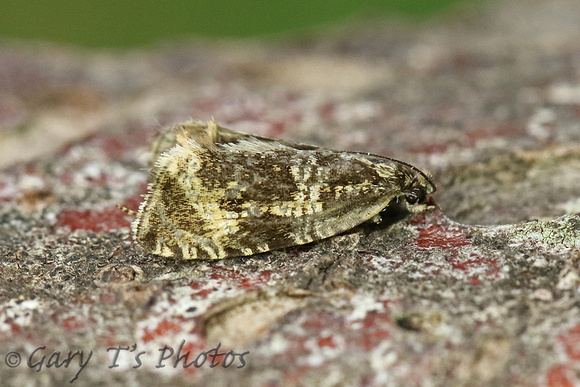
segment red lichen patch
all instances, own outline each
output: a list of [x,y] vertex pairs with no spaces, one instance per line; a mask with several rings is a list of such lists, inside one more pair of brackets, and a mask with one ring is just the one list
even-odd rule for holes
[[107,328],[103,328],[104,332],[102,334],[96,335],[96,341],[102,345],[107,348],[119,345],[124,340],[119,339],[119,332],[115,328],[109,327]]
[[71,331],[76,331],[83,330],[85,327],[85,323],[81,321],[79,321],[76,317],[72,316],[71,317],[65,318],[61,323],[64,329],[65,329],[70,332]]
[[[299,328],[290,332],[286,332],[284,336],[287,343],[287,347],[285,351],[275,356],[281,361],[296,363],[297,356],[306,356],[317,349],[334,349],[340,346],[339,343],[344,340],[335,338],[335,335],[340,335],[345,332],[345,318],[328,312],[319,312],[305,315],[302,316]],[[350,331],[355,333],[358,331]]]
[[425,228],[429,226],[434,224],[438,224],[447,226],[454,223],[447,218],[440,208],[436,206],[432,198],[433,197],[429,197],[427,203],[436,207],[428,211],[422,212],[417,214],[413,214],[408,220],[409,224],[418,228]]
[[322,312],[315,315],[309,315],[309,317],[302,322],[301,326],[305,331],[308,335],[309,333],[316,334],[325,328],[328,329],[341,325],[343,318],[327,312]]
[[102,210],[62,210],[57,216],[56,227],[66,227],[73,231],[80,229],[89,230],[95,232],[108,232],[111,230],[130,226],[130,220],[127,219],[126,214],[116,207],[108,207]]
[[[212,360],[215,365],[215,363],[220,363],[222,359],[218,356],[210,357],[214,353],[208,354],[202,344],[205,341],[195,341],[197,342],[186,341],[186,342],[174,349],[174,355],[169,363],[175,368],[179,368],[183,367],[185,373],[189,374],[193,374],[199,369],[195,366],[211,365]],[[210,358],[208,362],[208,357]]]
[[214,280],[222,280],[237,286],[237,287],[248,290],[249,289],[258,288],[268,283],[271,277],[272,273],[270,270],[265,270],[258,272],[253,272],[249,275],[243,276],[240,272],[222,267],[215,267],[209,277]]
[[337,344],[334,339],[332,335],[328,335],[326,336],[320,337],[317,342],[317,346],[320,347],[325,347],[336,348],[337,346]]
[[142,338],[143,342],[146,343],[154,340],[160,337],[164,338],[169,336],[173,336],[177,334],[183,332],[182,323],[179,321],[164,319],[151,329],[147,328],[144,328]]
[[418,247],[423,248],[439,247],[444,248],[455,248],[465,246],[471,243],[461,231],[456,229],[447,229],[438,224],[434,224],[424,228],[419,229],[419,235],[417,239],[417,243]]
[[371,311],[366,316],[362,322],[364,326],[358,331],[359,335],[352,337],[349,344],[349,348],[353,346],[359,347],[366,351],[368,351],[374,348],[382,341],[390,337],[390,331],[394,325],[394,323],[388,313],[383,312]]
[[571,380],[571,376],[569,371],[566,366],[562,365],[557,365],[550,368],[546,376],[546,387],[572,387],[576,386],[575,381]]
[[570,360],[580,361],[580,323],[566,332],[559,335],[559,339],[564,346],[567,355]]
[[21,333],[21,329],[20,325],[10,321],[10,319],[8,319],[4,322],[10,324],[10,333],[14,334],[18,334]]
[[486,275],[490,275],[497,274],[498,266],[497,261],[488,258],[482,257],[475,253],[471,253],[467,259],[460,259],[457,254],[454,253],[446,260],[451,264],[453,268],[466,271],[474,268],[483,266],[485,267],[489,267],[490,269],[486,271]]
[[441,266],[436,265],[432,263],[425,263],[424,265],[424,269],[422,270],[422,274],[428,277],[430,276],[432,277],[436,277],[440,275],[442,271],[440,267]]
[[[328,312],[311,313],[307,315],[302,315],[299,327],[291,332],[287,332],[284,336],[288,346],[285,351],[275,356],[278,361],[301,365],[285,370],[285,380],[299,380],[305,372],[319,367],[318,362],[324,359],[329,360],[338,357],[355,355],[359,353],[365,353],[374,349],[383,341],[389,339],[394,325],[388,313],[373,311],[367,313],[364,319],[350,322],[343,316]],[[325,360],[324,364],[328,364]]]
[[207,282],[195,281],[188,285],[194,290],[194,291],[195,296],[197,296],[202,299],[206,297],[207,295],[212,293],[215,289],[215,288],[208,286]]

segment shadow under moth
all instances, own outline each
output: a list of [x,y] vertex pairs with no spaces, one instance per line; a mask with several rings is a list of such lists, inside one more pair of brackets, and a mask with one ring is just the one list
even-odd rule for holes
[[181,257],[185,259],[217,259],[250,255],[323,239],[341,233],[367,221],[376,221],[381,211],[390,205],[404,200],[410,209],[420,207],[436,188],[427,174],[406,163],[389,158],[362,153],[339,151],[303,144],[240,133],[220,127],[214,121],[206,123],[192,122],[177,125],[161,133],[152,144],[154,164],[149,177],[148,191],[132,224],[134,239],[147,251],[165,257]]

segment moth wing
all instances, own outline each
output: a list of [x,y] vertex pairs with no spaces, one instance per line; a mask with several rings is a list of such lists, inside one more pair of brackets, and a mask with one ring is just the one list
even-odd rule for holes
[[[343,232],[371,218],[401,194],[399,186],[377,172],[374,161],[361,154],[340,152],[249,135],[215,146],[205,147],[190,139],[166,152],[159,158],[153,171],[148,194],[133,225],[135,237],[143,246],[157,254],[166,256],[181,255],[185,258],[223,258],[250,254],[311,242]],[[397,169],[396,161],[380,158],[386,168]],[[225,136],[234,136],[238,133],[227,130]]]

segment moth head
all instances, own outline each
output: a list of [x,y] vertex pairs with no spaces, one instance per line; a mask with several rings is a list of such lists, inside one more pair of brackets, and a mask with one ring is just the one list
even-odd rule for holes
[[396,200],[404,199],[409,206],[425,203],[429,195],[435,191],[436,187],[428,173],[423,172],[410,164],[400,161],[377,156],[377,158],[370,158],[373,156],[368,156],[368,162],[380,177],[384,177],[389,186],[396,187],[395,192]]
[[411,166],[411,173],[407,175],[405,187],[402,191],[406,200],[409,205],[423,204],[431,193],[433,193],[436,189],[435,185],[427,174]]

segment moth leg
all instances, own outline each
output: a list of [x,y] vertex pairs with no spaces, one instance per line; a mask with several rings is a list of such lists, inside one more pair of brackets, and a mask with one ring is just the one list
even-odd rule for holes
[[366,222],[377,224],[383,223],[382,222],[383,220],[381,214],[379,213],[375,215],[370,219]]
[[226,257],[225,251],[217,244],[209,238],[197,236],[190,236],[187,241],[183,241],[183,239],[178,239],[178,244],[182,252],[183,259],[221,259]]
[[248,241],[244,243],[244,246],[239,248],[243,255],[248,256],[253,254],[266,252],[271,250],[271,248],[267,242],[262,238],[248,237]]
[[156,242],[156,246],[152,253],[158,255],[166,257],[172,257],[174,256],[174,252],[166,242],[162,239],[158,239]]

